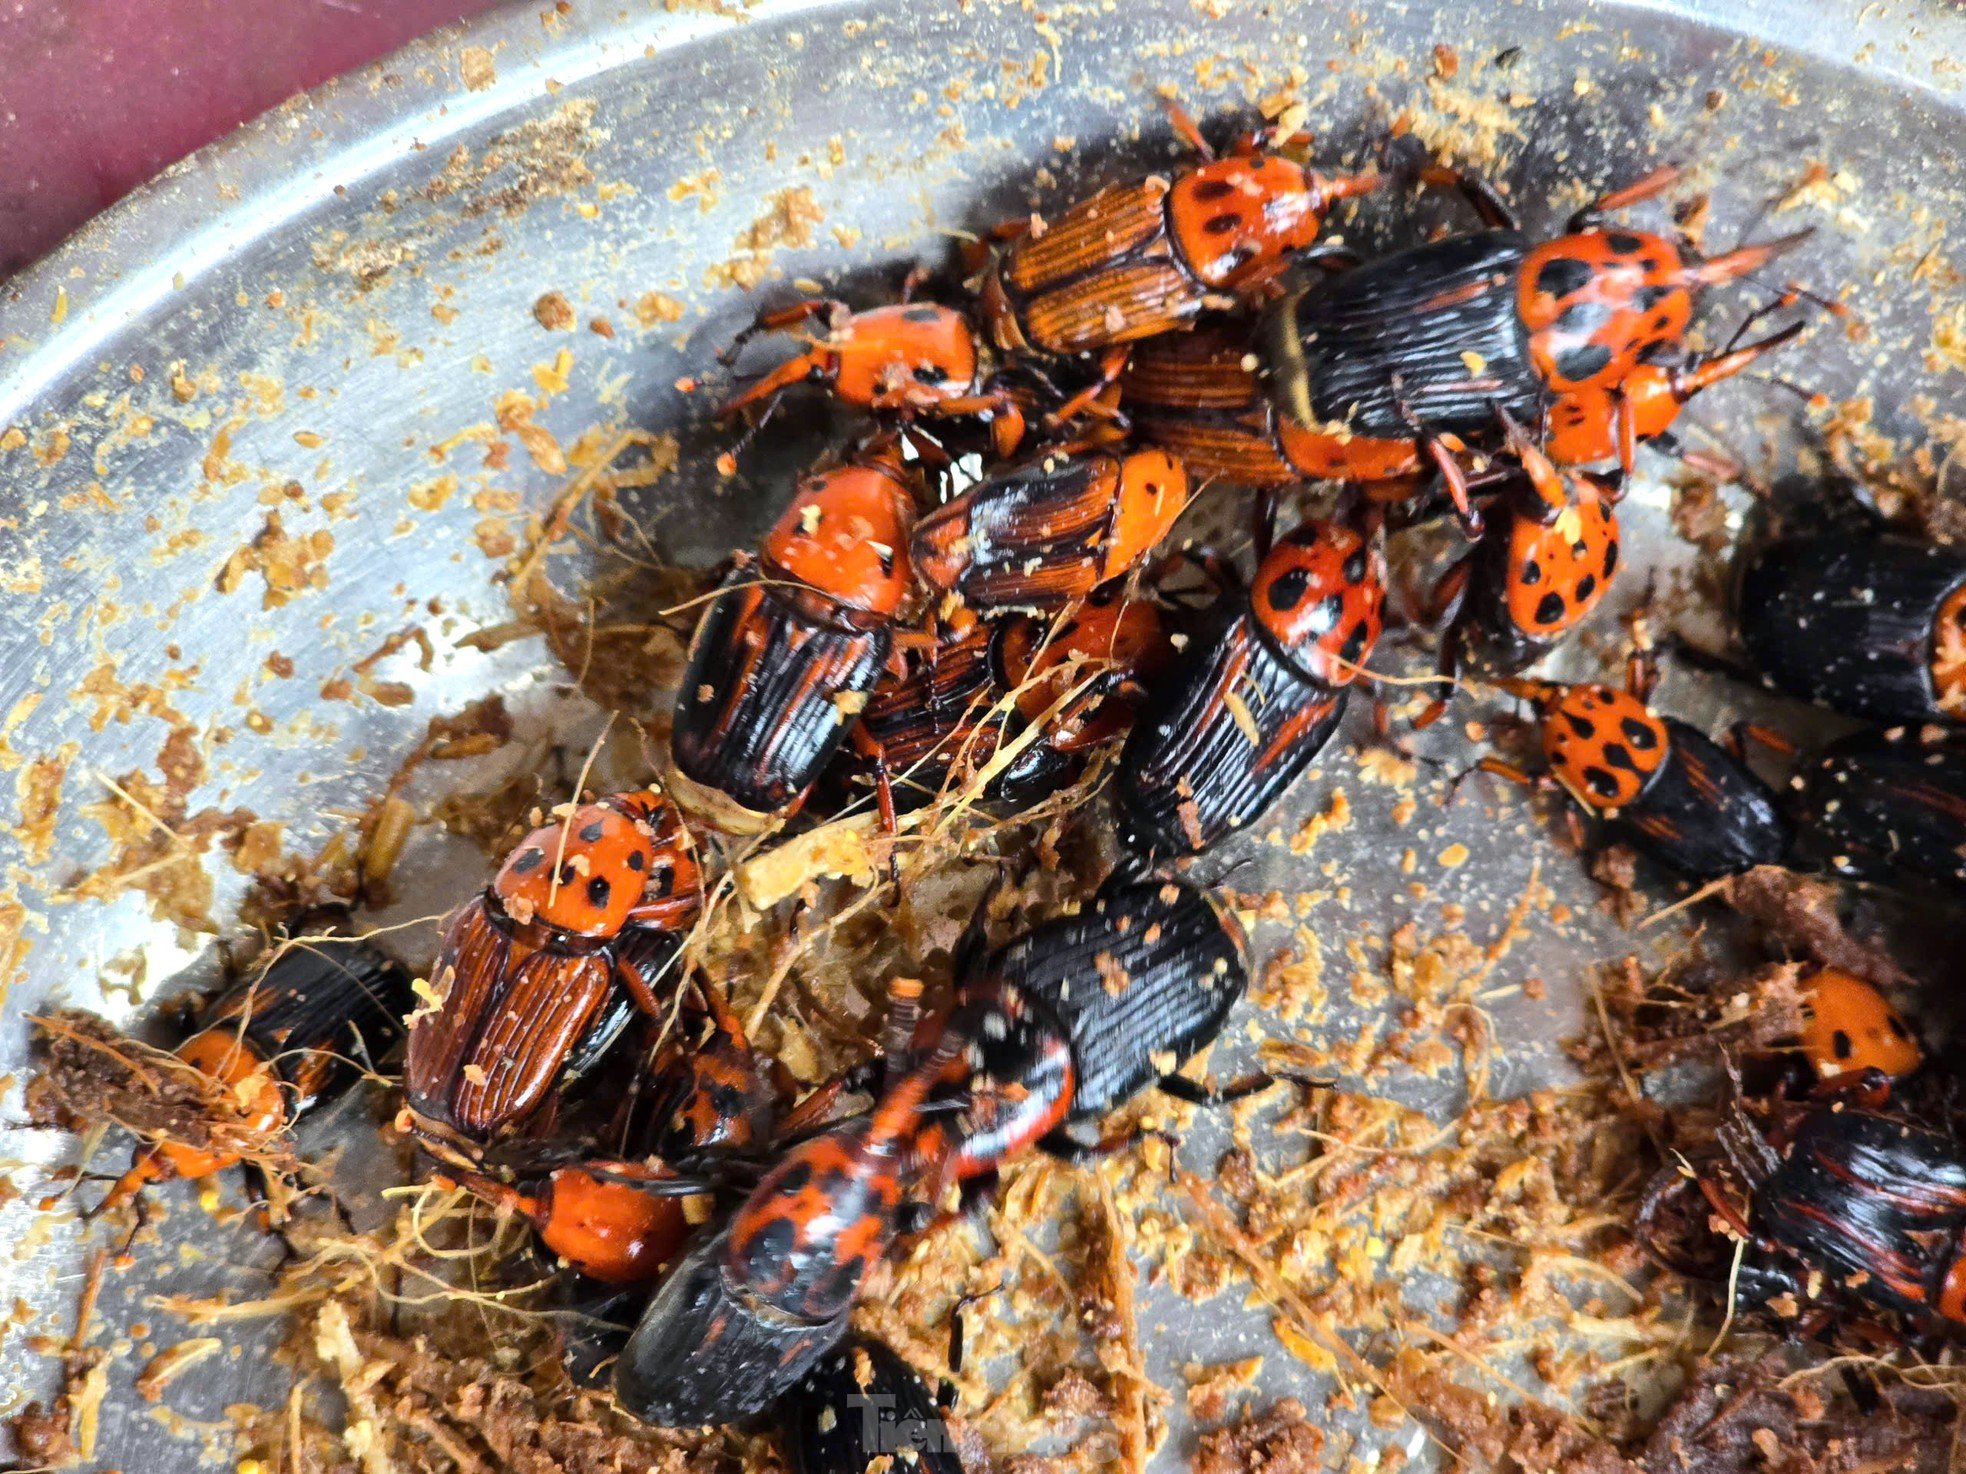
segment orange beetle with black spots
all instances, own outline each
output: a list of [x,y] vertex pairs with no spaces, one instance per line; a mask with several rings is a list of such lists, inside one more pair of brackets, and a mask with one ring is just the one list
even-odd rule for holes
[[[1696,881],[1707,881],[1787,859],[1791,829],[1775,796],[1743,762],[1690,725],[1653,713],[1644,698],[1650,675],[1635,662],[1632,691],[1599,684],[1566,685],[1515,679],[1498,681],[1500,688],[1530,701],[1538,711],[1547,776],[1565,790],[1584,813],[1631,842],[1667,868]],[[1490,757],[1478,766],[1517,782],[1532,781],[1523,771]]]
[[[846,1334],[852,1310],[868,1278],[907,1227],[911,1208],[932,1209],[953,1177],[946,1153],[954,1139],[943,1132],[922,1139],[923,1112],[933,1092],[947,1083],[968,1050],[968,1041],[950,1030],[927,1056],[884,1090],[872,1111],[790,1146],[720,1230],[694,1245],[656,1291],[616,1365],[614,1388],[621,1405],[643,1420],[664,1427],[690,1427],[745,1419],[769,1406]],[[924,1141],[932,1141],[942,1156],[924,1154]]]
[[[1489,229],[1413,247],[1336,275],[1309,273],[1266,316],[1257,329],[1253,353],[1279,420],[1270,433],[1293,464],[1316,465],[1323,476],[1361,480],[1409,474],[1416,465],[1438,470],[1470,531],[1480,529],[1467,475],[1456,454],[1464,436],[1495,437],[1505,416],[1533,423],[1546,406],[1564,424],[1565,450],[1591,460],[1601,444],[1620,453],[1637,432],[1624,389],[1646,360],[1669,351],[1684,338],[1699,291],[1752,273],[1801,238],[1789,237],[1697,261],[1666,237],[1605,224],[1600,213],[1656,193],[1678,176],[1664,169],[1580,212],[1557,240],[1531,245],[1502,201],[1481,185],[1463,181]],[[1666,401],[1648,386],[1645,399],[1655,417]]]
[[758,332],[783,332],[819,319],[825,334],[730,399],[718,413],[726,420],[758,405],[770,405],[778,396],[800,384],[817,384],[843,404],[878,412],[945,418],[974,416],[988,419],[997,455],[1014,454],[1025,433],[1025,416],[1018,398],[992,380],[988,355],[966,316],[952,307],[907,300],[856,312],[834,299],[811,299],[781,310],[764,313],[733,343],[727,358]]
[[1897,1081],[1915,1072],[1923,1061],[1922,1049],[1910,1025],[1874,985],[1841,969],[1825,966],[1816,969],[1802,981],[1803,1024],[1798,1036],[1799,1049],[1820,1082],[1829,1086],[1875,1071],[1888,1080]]
[[[1484,531],[1471,552],[1454,563],[1437,583],[1430,600],[1432,618],[1444,623],[1438,664],[1442,676],[1451,680],[1468,656],[1487,674],[1508,673],[1530,664],[1588,617],[1603,600],[1623,559],[1614,485],[1591,472],[1561,472],[1507,419],[1516,464],[1505,473],[1494,503],[1504,514]],[[1415,724],[1427,727],[1447,709],[1445,696],[1432,702]]]
[[474,1167],[486,1146],[505,1135],[533,1135],[549,1127],[559,1088],[591,1067],[612,1044],[637,1008],[652,1018],[664,1012],[656,988],[701,905],[701,881],[692,842],[664,795],[640,789],[563,810],[557,819],[532,831],[509,855],[489,887],[447,919],[431,983],[437,1002],[412,1017],[404,1075],[410,1127],[434,1154],[459,1165]]
[[694,816],[729,833],[754,834],[797,811],[849,735],[861,706],[891,662],[895,624],[912,587],[909,539],[922,489],[919,470],[904,458],[899,438],[884,435],[839,466],[800,476],[790,503],[761,545],[759,559],[743,561],[705,610],[693,636],[675,704],[671,743],[671,792]]
[[1117,781],[1123,833],[1136,848],[1155,855],[1198,853],[1235,830],[1255,823],[1324,747],[1341,721],[1350,685],[1359,678],[1382,627],[1386,566],[1373,534],[1351,519],[1307,521],[1277,543],[1261,560],[1252,586],[1219,600],[1206,629],[1193,638],[1143,702],[1122,754]]
[[1186,170],[1107,188],[1050,219],[1008,223],[991,234],[999,249],[982,264],[980,307],[992,341],[1007,352],[1053,357],[1100,353],[1100,382],[1060,408],[1058,418],[1068,418],[1117,374],[1132,343],[1191,327],[1204,310],[1230,305],[1263,287],[1292,262],[1315,248],[1326,216],[1338,201],[1376,189],[1377,175],[1324,176],[1294,158],[1306,140],[1292,137],[1274,148],[1268,134],[1245,136],[1228,157],[1216,158],[1191,119],[1170,107],[1175,125],[1204,161]]

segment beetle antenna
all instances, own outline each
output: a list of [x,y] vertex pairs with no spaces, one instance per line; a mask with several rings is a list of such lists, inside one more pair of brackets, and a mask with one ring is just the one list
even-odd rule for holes
[[1709,287],[1748,277],[1773,260],[1795,249],[1812,237],[1814,230],[1806,229],[1766,241],[1740,246],[1719,256],[1688,264],[1681,271],[1681,283],[1690,287]]

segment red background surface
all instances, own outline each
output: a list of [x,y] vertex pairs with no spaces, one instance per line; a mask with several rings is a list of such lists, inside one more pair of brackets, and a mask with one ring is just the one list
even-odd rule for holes
[[0,276],[37,257],[96,212],[183,155],[294,93],[385,53],[438,25],[487,9],[499,0],[0,0]]

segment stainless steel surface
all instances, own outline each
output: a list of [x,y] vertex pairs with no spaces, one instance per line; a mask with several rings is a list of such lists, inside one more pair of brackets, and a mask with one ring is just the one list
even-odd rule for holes
[[[1710,240],[1816,225],[1817,238],[1784,268],[1827,290],[1850,284],[1869,336],[1827,325],[1779,371],[1836,399],[1875,394],[1880,428],[1915,445],[1914,394],[1958,409],[1961,363],[1931,350],[1961,252],[1946,232],[1965,195],[1966,17],[1947,4],[1859,3],[1330,5],[1129,0],[1117,5],[637,4],[519,5],[298,100],[174,170],[5,287],[0,323],[0,579],[10,616],[0,655],[0,759],[22,785],[60,769],[59,806],[47,831],[0,837],[1,927],[20,930],[0,1032],[0,1070],[23,1070],[24,1016],[61,997],[126,1018],[168,985],[212,975],[214,938],[157,921],[141,895],[96,902],[73,890],[111,851],[95,809],[121,774],[151,775],[174,727],[195,729],[210,755],[188,809],[246,810],[281,823],[288,852],[311,855],[367,803],[435,717],[495,689],[540,730],[594,725],[537,638],[481,654],[458,640],[511,617],[487,543],[545,509],[565,484],[509,434],[502,465],[462,431],[492,424],[508,390],[543,398],[535,419],[569,448],[590,426],[674,429],[681,466],[623,500],[668,555],[703,562],[741,541],[776,509],[779,470],[818,449],[798,417],[729,484],[714,475],[706,401],[677,390],[748,315],[807,275],[872,298],[916,257],[944,258],[949,238],[1170,156],[1155,89],[1219,119],[1284,89],[1302,96],[1324,160],[1356,160],[1403,110],[1450,141],[1491,126],[1508,188],[1535,225],[1670,158],[1713,194]],[[1399,923],[1459,904],[1478,943],[1493,938],[1534,863],[1577,915],[1561,930],[1540,918],[1508,961],[1507,980],[1548,979],[1549,1001],[1498,1000],[1499,1094],[1557,1076],[1584,965],[1636,944],[1596,907],[1597,891],[1519,800],[1492,797],[1395,825],[1393,792],[1359,781],[1347,755],[1301,786],[1275,827],[1287,836],[1341,784],[1356,816],[1303,860],[1270,845],[1237,885],[1311,888],[1331,861],[1347,881],[1311,911],[1339,993],[1348,941],[1379,949]],[[17,1129],[1,1148],[29,1195],[0,1207],[0,1304],[21,1296],[42,1319],[4,1332],[0,1407],[46,1391],[51,1365],[24,1350],[27,1333],[66,1327],[90,1236],[68,1217],[36,1215],[33,1184],[75,1144]],[[224,1360],[170,1391],[175,1427],[127,1390],[143,1349],[119,1355],[96,1462],[150,1473],[196,1466],[228,1403],[283,1397],[288,1374],[263,1358],[272,1332],[247,1325]],[[263,1262],[269,1250],[245,1223],[218,1230],[180,1188],[166,1243],[106,1292],[104,1324],[144,1320],[157,1346],[181,1335],[147,1298],[211,1282],[183,1246]],[[1265,1315],[1194,1310],[1157,1292],[1144,1306],[1159,1372],[1268,1346]],[[1796,400],[1746,382],[1715,391],[1692,415],[1745,456],[1790,443]],[[316,549],[325,584],[270,601],[262,574],[220,575],[276,509],[288,536],[332,535]],[[477,852],[426,827],[405,863],[417,883],[387,920],[429,916],[482,880]],[[433,641],[427,672],[410,646],[371,672],[414,688],[411,705],[323,699],[322,688],[411,624]],[[1664,565],[1692,560],[1666,526],[1660,461],[1648,459],[1635,540]],[[805,191],[823,217],[809,233],[741,255],[782,190]],[[1450,1075],[1360,1081],[1451,1112],[1463,1083]],[[1399,199],[1364,208],[1352,236],[1374,244],[1412,228]],[[1671,693],[1681,715],[1713,719],[1738,698],[1681,680]],[[227,928],[245,879],[213,848],[214,917]],[[573,331],[547,331],[532,308],[550,290],[573,304]],[[486,774],[444,772],[416,791],[425,813],[445,782],[484,786]],[[1397,1000],[1340,1005],[1338,1018],[1398,1017]],[[1293,1389],[1303,1368],[1271,1356],[1264,1388]],[[748,294],[721,268],[737,252],[763,275]],[[1429,79],[1437,42],[1462,62],[1451,83]],[[428,955],[428,924],[398,935],[405,956]],[[1829,179],[1772,214],[1819,161]],[[556,564],[563,587],[578,582],[579,549]],[[1455,869],[1438,858],[1464,842],[1475,858]]]

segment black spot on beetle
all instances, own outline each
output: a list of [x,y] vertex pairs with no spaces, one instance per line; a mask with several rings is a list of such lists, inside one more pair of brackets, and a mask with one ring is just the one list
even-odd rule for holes
[[1636,765],[1628,749],[1621,743],[1606,743],[1603,749],[1604,759],[1610,766],[1628,772],[1636,772]]
[[571,862],[566,862],[561,865],[558,876],[558,885],[571,885],[578,877],[579,873]]
[[1232,192],[1233,186],[1227,180],[1213,179],[1199,182],[1193,187],[1192,194],[1197,201],[1209,202],[1223,198]]
[[1618,565],[1620,554],[1619,544],[1615,538],[1606,543],[1603,561],[1603,578],[1608,581],[1612,576]]
[[586,896],[589,903],[597,909],[604,909],[610,900],[612,888],[611,884],[605,876],[594,876],[589,879],[586,889]]
[[1628,717],[1621,720],[1621,730],[1632,748],[1641,752],[1653,749],[1657,744],[1657,733],[1651,725],[1635,717]]
[[913,371],[913,377],[920,383],[931,385],[939,385],[946,382],[949,377],[947,370],[940,365],[932,363],[923,363],[916,366]]
[[1547,262],[1540,268],[1536,280],[1536,290],[1560,300],[1582,289],[1593,279],[1593,269],[1588,263],[1571,257],[1558,257]]
[[1559,376],[1571,382],[1582,382],[1588,380],[1604,369],[1613,358],[1610,349],[1596,343],[1566,349],[1557,356],[1555,368]]
[[1342,566],[1342,574],[1347,583],[1354,585],[1362,584],[1365,580],[1368,567],[1368,559],[1366,551],[1362,547],[1349,555]]
[[1618,782],[1613,775],[1600,768],[1594,766],[1585,768],[1582,776],[1587,787],[1601,798],[1609,799],[1615,797],[1620,790]]
[[605,832],[604,824],[597,820],[578,831],[578,838],[587,843],[595,843],[601,840]]
[[1537,606],[1535,612],[1536,622],[1540,625],[1552,625],[1558,623],[1564,616],[1566,609],[1565,601],[1560,593],[1553,591],[1544,596]]
[[1226,211],[1209,218],[1204,225],[1205,232],[1211,235],[1224,235],[1231,234],[1240,229],[1243,223],[1243,218],[1240,213],[1233,211]]
[[545,852],[537,847],[524,850],[513,860],[513,871],[518,874],[528,874],[537,869],[545,860]]
[[1849,1060],[1854,1053],[1854,1043],[1846,1031],[1839,1029],[1833,1032],[1832,1041],[1833,1052],[1838,1060]]
[[1531,586],[1539,584],[1543,577],[1543,570],[1533,558],[1524,563],[1519,575],[1520,580],[1524,585]]
[[907,307],[902,314],[904,320],[913,323],[931,323],[937,321],[941,315],[939,309],[932,305],[922,304]]
[[1566,713],[1566,719],[1567,723],[1573,732],[1580,738],[1588,740],[1594,737],[1596,730],[1595,724],[1588,719],[1575,713]]
[[1635,309],[1640,312],[1648,312],[1670,295],[1674,288],[1668,285],[1653,284],[1642,287],[1634,294],[1633,301]]
[[647,867],[647,856],[640,850],[630,851],[625,863],[629,869],[638,873],[643,872]]
[[1267,596],[1271,608],[1280,613],[1288,612],[1296,608],[1308,591],[1310,576],[1308,571],[1302,568],[1293,567],[1286,570],[1271,582]]
[[774,1217],[759,1227],[745,1246],[745,1255],[750,1272],[744,1278],[766,1282],[781,1273],[796,1245],[798,1234],[797,1225],[787,1218]]
[[1910,1036],[1908,1029],[1900,1017],[1894,1013],[1887,1016],[1887,1024],[1891,1032],[1901,1040],[1908,1040]]
[[1576,585],[1575,594],[1576,599],[1580,603],[1590,600],[1596,593],[1598,586],[1598,581],[1595,575],[1586,573]]
[[1368,642],[1370,632],[1366,621],[1362,620],[1354,625],[1341,652],[1342,659],[1349,664],[1356,665],[1362,658]]
[[1636,254],[1644,249],[1645,243],[1641,237],[1625,232],[1608,232],[1605,237],[1606,246],[1615,254],[1622,255]]
[[791,1166],[779,1180],[775,1190],[785,1197],[791,1197],[801,1192],[811,1183],[813,1172],[812,1166],[806,1162],[798,1162]]

